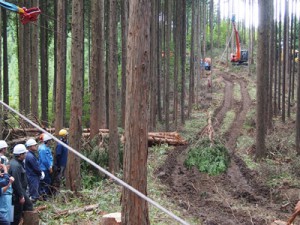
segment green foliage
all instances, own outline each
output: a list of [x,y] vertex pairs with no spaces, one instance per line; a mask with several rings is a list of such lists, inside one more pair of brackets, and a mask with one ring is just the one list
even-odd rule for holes
[[211,175],[218,175],[226,171],[228,167],[230,160],[229,154],[227,150],[223,144],[217,143],[211,146],[210,145],[210,141],[207,139],[205,139],[200,142],[195,145],[197,146],[192,147],[189,152],[185,164],[188,168],[195,166],[199,169],[199,171],[207,173]]

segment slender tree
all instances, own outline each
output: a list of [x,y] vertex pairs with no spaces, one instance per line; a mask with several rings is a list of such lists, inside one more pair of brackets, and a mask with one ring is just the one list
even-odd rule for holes
[[6,104],[9,104],[9,86],[8,67],[8,52],[7,33],[7,14],[5,9],[1,9],[2,15],[2,26],[3,30],[2,31],[3,49],[3,99]]
[[[31,31],[31,81],[31,89],[30,87],[31,93],[30,95],[31,99],[31,110],[32,115],[38,118],[38,110],[39,90],[39,60],[38,55],[39,57],[39,51],[38,46],[37,44],[39,39],[38,32],[38,26],[32,26]],[[33,0],[32,3],[34,5],[38,5],[38,0]]]
[[117,12],[117,0],[111,0],[109,6],[109,38],[109,74],[108,72],[109,78],[109,169],[111,173],[119,173],[119,152],[118,143],[119,139],[118,134],[118,127],[117,120],[118,122],[117,111],[117,69],[118,65],[117,54]]
[[126,103],[125,99],[126,87],[126,59],[127,54],[126,52],[127,48],[126,43],[127,45],[127,41],[128,21],[128,0],[123,0],[121,4],[122,9],[121,10],[121,21],[122,41],[122,63],[121,80],[122,78],[121,87],[121,114],[122,118],[121,121],[122,121],[121,125],[124,129],[125,121],[125,107]]
[[189,85],[189,91],[188,110],[188,117],[190,117],[192,109],[192,105],[194,104],[195,100],[195,91],[194,93],[195,85],[195,67],[194,63],[195,59],[195,40],[194,42],[195,36],[195,25],[196,21],[195,16],[195,0],[192,0],[192,17],[191,36],[191,40],[190,47],[191,45],[190,58],[190,66]]
[[64,127],[65,110],[65,104],[66,96],[65,98],[66,80],[66,57],[67,45],[66,22],[67,14],[66,16],[67,5],[67,1],[58,1],[57,4],[57,38],[56,67],[56,91],[55,118],[55,126],[56,134],[58,135],[59,130]]
[[181,114],[180,112],[181,120],[181,124],[184,124],[185,122],[185,96],[186,90],[185,85],[186,79],[185,72],[186,66],[185,68],[186,58],[186,0],[182,0],[181,3],[182,14],[181,21],[181,99],[180,103],[181,107]]
[[[83,39],[84,35],[83,28],[83,17],[82,13],[84,8],[83,0],[73,0],[72,9],[72,33],[71,56],[72,65],[71,68],[71,110],[70,127],[69,138],[70,146],[79,151],[81,144],[80,142],[82,134],[82,117],[83,95]],[[67,175],[66,184],[69,189],[76,192],[81,189],[80,164],[80,158],[73,153],[70,153],[69,156],[67,168]]]
[[90,100],[90,137],[92,138],[99,133],[100,123],[99,118],[100,114],[99,111],[100,107],[99,106],[99,86],[100,86],[98,77],[100,72],[99,69],[99,51],[98,47],[100,46],[100,39],[99,35],[100,31],[100,17],[98,14],[100,10],[99,0],[91,0],[91,30],[92,46],[90,70],[90,93],[91,91]]
[[[300,78],[300,63],[298,63],[297,72],[298,72],[297,87],[297,103],[296,120],[296,149],[297,155],[300,155]],[[300,43],[300,28],[298,31],[298,43]]]
[[268,80],[268,67],[269,59],[268,61],[269,37],[269,27],[270,13],[269,15],[270,0],[258,0],[259,8],[259,12],[258,10],[259,16],[258,36],[257,57],[257,95],[256,93],[257,105],[256,128],[257,129],[256,136],[256,150],[255,154],[258,159],[263,157],[266,155],[266,151],[265,140],[267,124],[266,125],[267,105],[267,90],[266,88]]
[[[125,137],[124,162],[124,181],[144,194],[147,194],[147,168],[148,142],[147,138],[148,132],[147,126],[148,122],[147,110],[148,104],[148,83],[150,71],[150,66],[149,62],[150,56],[150,27],[151,1],[145,0],[131,0],[129,3],[129,21],[127,59],[127,78],[126,101]],[[150,225],[148,209],[148,203],[144,200],[129,190],[124,188],[122,198],[122,224],[141,225]]]

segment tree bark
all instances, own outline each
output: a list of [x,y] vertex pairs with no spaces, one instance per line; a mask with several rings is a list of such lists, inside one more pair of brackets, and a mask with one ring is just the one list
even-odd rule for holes
[[66,57],[67,41],[66,43],[67,37],[66,30],[67,6],[66,1],[61,1],[57,0],[57,47],[56,58],[57,62],[56,73],[56,90],[55,119],[55,123],[56,135],[58,135],[59,130],[64,127],[65,109],[66,101],[65,103],[66,97],[65,98],[66,88]]
[[[125,139],[124,158],[124,181],[144,194],[147,194],[147,167],[148,145],[147,137],[148,129],[147,125],[148,123],[147,109],[148,105],[148,82],[150,70],[149,66],[150,52],[150,26],[151,2],[147,0],[131,0],[129,4],[129,21],[127,59],[127,78],[126,101]],[[148,203],[138,196],[127,189],[123,188],[122,203],[122,224],[131,225],[150,225],[148,207]]]
[[109,142],[109,168],[110,172],[114,174],[119,172],[119,158],[118,127],[117,120],[118,122],[117,111],[117,75],[118,77],[117,70],[118,66],[117,53],[118,48],[117,35],[117,0],[110,0],[110,8],[109,12],[110,18],[109,23],[110,27],[109,32],[109,131],[110,129],[109,137],[110,135]]
[[[71,71],[71,84],[72,88],[71,93],[71,111],[69,139],[70,145],[72,148],[79,150],[81,146],[80,140],[82,133],[82,116],[83,94],[83,39],[84,35],[83,28],[83,23],[84,17],[82,14],[84,7],[83,0],[73,0],[72,7],[72,37],[71,58],[72,62]],[[80,190],[81,186],[80,167],[80,158],[73,153],[70,152],[68,161],[69,163],[67,166],[67,173],[66,186],[71,190],[76,192]]]
[[257,105],[256,128],[257,129],[256,136],[256,150],[255,154],[256,158],[261,158],[266,156],[265,135],[266,137],[266,120],[265,120],[267,112],[267,90],[266,88],[268,80],[268,55],[269,43],[268,45],[269,37],[269,20],[270,16],[269,14],[270,0],[261,0],[257,3],[259,3],[259,16],[258,39],[258,45],[257,50],[258,48],[257,59]]

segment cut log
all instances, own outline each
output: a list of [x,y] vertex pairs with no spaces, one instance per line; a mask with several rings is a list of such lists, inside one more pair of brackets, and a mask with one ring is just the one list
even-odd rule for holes
[[117,212],[118,213],[112,213],[104,215],[103,216],[101,225],[120,225],[121,223],[121,213]]
[[24,211],[23,218],[23,225],[39,225],[39,216],[37,211]]
[[[162,144],[166,144],[178,146],[179,145],[186,145],[187,141],[182,138],[178,132],[149,132],[148,135],[148,144],[151,145]],[[12,141],[7,141],[10,146],[20,143],[25,143],[28,138],[33,138],[37,140],[39,139],[40,132],[38,129],[34,128],[25,128],[23,129],[13,129],[9,130],[9,131],[12,136],[16,136],[16,131],[18,135],[24,136],[16,139],[15,137]],[[108,129],[99,129],[99,136],[101,137],[105,137],[110,134]],[[87,129],[83,129],[82,137],[85,138],[89,138],[90,134],[90,128],[85,128]],[[55,133],[55,129],[53,128],[47,128],[47,131],[51,133]],[[125,142],[123,135],[120,135],[121,144]]]

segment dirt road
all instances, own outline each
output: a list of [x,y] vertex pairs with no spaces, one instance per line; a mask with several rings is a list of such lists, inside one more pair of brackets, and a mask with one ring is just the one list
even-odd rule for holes
[[[222,123],[227,111],[234,110],[236,114],[234,121],[225,135],[226,144],[225,144],[231,155],[231,164],[226,174],[215,176],[209,176],[194,169],[188,170],[183,164],[188,150],[188,146],[181,146],[170,152],[164,164],[158,171],[159,176],[163,183],[167,184],[169,190],[167,195],[187,211],[187,214],[202,219],[202,224],[211,225],[235,225],[239,224],[244,225],[254,225],[268,224],[276,218],[286,218],[290,215],[282,213],[279,205],[270,202],[270,191],[267,187],[262,185],[255,171],[251,171],[242,160],[235,154],[237,138],[239,137],[248,111],[253,107],[252,102],[247,89],[247,84],[244,79],[233,74],[227,74],[223,72],[217,71],[217,75],[221,76],[225,84],[224,93],[224,98],[222,104],[214,113],[213,117],[215,132],[217,132]],[[241,93],[241,101],[235,100],[233,96],[233,88],[234,84],[239,85]]]

